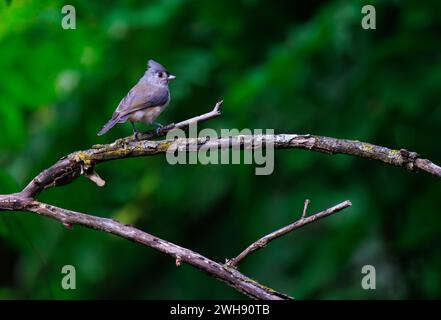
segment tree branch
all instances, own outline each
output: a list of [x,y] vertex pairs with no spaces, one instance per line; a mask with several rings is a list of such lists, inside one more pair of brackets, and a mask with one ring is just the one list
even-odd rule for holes
[[239,255],[232,259],[227,261],[227,265],[231,267],[236,267],[240,261],[241,261],[250,254],[266,246],[270,242],[274,240],[308,224],[338,212],[352,205],[352,203],[348,200],[334,206],[330,208],[320,212],[308,217],[305,217],[306,215],[307,208],[310,202],[311,201],[307,200],[305,202],[303,213],[301,218],[293,223],[277,230],[261,238],[252,244],[239,254]]
[[194,124],[212,119],[217,117],[221,115],[220,109],[222,105],[223,99],[215,104],[213,110],[209,112],[180,122],[175,124],[171,124],[161,128],[159,132],[156,132],[156,130],[152,130],[145,133],[140,134],[138,138],[140,140],[146,140],[152,138],[164,136],[170,131],[174,129],[184,129],[189,127]]
[[[81,175],[89,176],[94,170],[95,165],[107,161],[132,157],[150,156],[165,153],[175,149],[186,152],[197,150],[201,148],[212,150],[254,146],[263,146],[267,143],[273,143],[275,149],[305,149],[330,154],[346,154],[378,161],[391,165],[405,168],[410,171],[420,170],[441,177],[441,167],[426,159],[422,159],[416,152],[410,152],[404,149],[396,150],[364,142],[312,135],[283,134],[273,135],[258,135],[241,135],[211,139],[206,137],[198,138],[189,138],[169,139],[158,141],[145,140],[137,141],[131,136],[106,145],[97,145],[90,149],[73,153],[61,159],[51,167],[41,173],[29,183],[23,191],[26,196],[33,197],[42,191],[51,187],[64,185],[71,182]],[[183,121],[184,125],[188,125],[188,121]],[[216,113],[210,113],[210,118]]]
[[59,221],[65,226],[70,229],[73,225],[80,225],[85,227],[103,231],[136,242],[154,249],[174,258],[178,267],[182,263],[187,263],[220,280],[239,291],[254,299],[275,300],[285,300],[293,298],[260,284],[254,280],[247,277],[235,269],[218,263],[190,250],[166,241],[128,225],[125,225],[117,221],[111,219],[94,216],[57,207],[30,199],[25,197],[21,194],[14,194],[12,195],[0,195],[0,210],[21,211],[33,212]]
[[[39,174],[19,193],[7,195],[0,195],[0,211],[28,211],[56,219],[68,227],[76,224],[110,233],[143,244],[173,257],[177,265],[187,263],[223,281],[237,290],[255,299],[290,299],[290,297],[261,285],[231,267],[235,265],[247,255],[258,248],[252,245],[237,257],[224,266],[194,252],[161,239],[130,226],[124,225],[116,221],[72,211],[36,201],[35,197],[45,189],[68,184],[83,175],[101,187],[106,183],[96,172],[96,166],[103,162],[131,157],[147,156],[167,153],[176,150],[190,152],[203,148],[212,150],[238,148],[253,149],[260,146],[265,148],[267,143],[277,149],[303,149],[334,154],[346,154],[379,161],[388,164],[405,168],[412,171],[419,170],[441,177],[441,168],[430,161],[422,158],[416,153],[404,149],[395,150],[363,142],[311,135],[284,134],[272,135],[241,135],[211,139],[207,137],[193,138],[166,139],[161,141],[152,141],[147,139],[166,135],[170,130],[186,128],[193,124],[219,116],[222,101],[219,101],[211,112],[163,128],[158,132],[149,131],[138,136],[139,141],[132,136],[117,140],[110,144],[94,146],[90,149],[72,153],[62,158],[52,166]],[[263,244],[304,225],[343,209],[350,205],[349,200],[334,207],[305,219],[307,203],[305,203],[304,213],[299,221],[259,240]]]

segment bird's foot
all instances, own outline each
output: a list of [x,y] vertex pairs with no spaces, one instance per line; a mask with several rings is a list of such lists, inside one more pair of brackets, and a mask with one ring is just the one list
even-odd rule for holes
[[160,133],[165,132],[174,128],[175,126],[175,124],[173,123],[167,125],[163,125],[159,123],[154,123],[155,126],[156,124],[156,134],[159,135]]
[[162,130],[164,126],[161,124],[157,122],[153,122],[153,123],[156,127],[156,134],[159,135],[159,134]]
[[136,127],[134,123],[135,122],[130,121],[132,122],[130,122],[133,129],[134,137],[136,141],[139,141],[139,132]]

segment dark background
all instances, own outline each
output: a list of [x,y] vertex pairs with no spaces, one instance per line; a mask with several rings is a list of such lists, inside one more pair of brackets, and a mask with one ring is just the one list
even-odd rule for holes
[[[120,101],[143,73],[150,57],[162,63],[178,78],[171,84],[172,102],[158,120],[163,123],[178,121],[209,111],[217,100],[225,99],[222,117],[205,123],[200,127],[225,128],[272,128],[278,133],[307,133],[360,140],[395,148],[414,150],[437,163],[441,162],[440,134],[441,130],[441,1],[186,1],[32,1],[0,0],[0,194],[20,191],[32,177],[64,155],[97,143],[107,143],[131,133],[130,125],[118,125],[103,137],[95,136]],[[276,151],[275,172],[269,176],[254,176],[254,165],[168,165],[163,156],[114,161],[98,166],[98,171],[108,184],[101,189],[82,177],[69,186],[47,190],[38,199],[74,210],[117,219],[219,261],[233,257],[255,239],[300,217],[305,197],[311,199],[310,214],[347,199],[353,202],[352,208],[288,235],[246,259],[241,265],[241,271],[262,283],[300,299],[364,299],[441,298],[441,227],[440,180],[425,173],[413,173],[377,162],[343,155],[332,156],[299,150]],[[243,298],[241,294],[185,264],[177,268],[173,260],[155,251],[105,233],[77,227],[69,231],[58,223],[32,214],[0,212],[0,298],[183,298]],[[377,290],[366,291],[361,288],[361,267],[367,264],[377,267]],[[73,3],[77,14],[77,30],[61,29],[61,6]],[[376,5],[377,30],[361,29],[361,7],[366,4]],[[76,266],[77,290],[61,290],[62,265]]]

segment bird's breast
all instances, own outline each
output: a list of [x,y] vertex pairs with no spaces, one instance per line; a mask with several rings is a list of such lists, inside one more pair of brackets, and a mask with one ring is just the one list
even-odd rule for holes
[[165,108],[167,105],[166,103],[164,106],[152,107],[142,110],[134,112],[129,118],[130,121],[139,122],[152,123],[160,114]]

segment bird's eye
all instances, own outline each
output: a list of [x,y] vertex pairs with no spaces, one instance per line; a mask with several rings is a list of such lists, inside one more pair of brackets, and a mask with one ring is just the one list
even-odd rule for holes
[[163,74],[165,73],[161,72],[157,74],[159,75],[158,76],[161,78],[165,75]]

